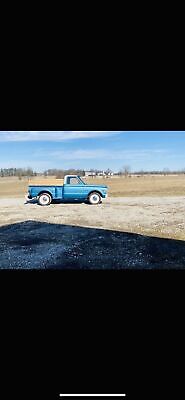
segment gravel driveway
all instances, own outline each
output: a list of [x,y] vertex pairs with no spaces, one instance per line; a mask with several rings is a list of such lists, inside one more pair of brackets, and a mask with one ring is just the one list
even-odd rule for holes
[[96,207],[84,203],[68,204],[52,204],[47,207],[42,207],[34,203],[28,203],[23,199],[0,199],[0,250],[1,254],[0,263],[0,268],[75,268],[86,268],[90,269],[99,268],[184,268],[185,264],[185,197],[180,196],[176,197],[161,197],[109,198]]

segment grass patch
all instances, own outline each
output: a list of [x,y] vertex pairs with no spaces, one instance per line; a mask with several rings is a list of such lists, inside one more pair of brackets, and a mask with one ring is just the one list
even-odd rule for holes
[[[130,178],[101,178],[97,179],[91,178],[84,180],[87,183],[92,184],[105,185],[109,186],[108,196],[113,197],[124,197],[145,196],[172,196],[185,195],[185,175],[178,175],[174,176],[145,176],[137,178],[135,175]],[[16,178],[0,178],[0,198],[13,197],[23,197],[27,192],[27,188],[30,182],[27,177],[20,180]],[[49,184],[53,184],[59,185],[63,183],[63,181],[59,179],[54,179],[54,177],[47,178],[41,177],[36,177],[30,181],[35,184],[39,184],[40,183],[48,185]]]

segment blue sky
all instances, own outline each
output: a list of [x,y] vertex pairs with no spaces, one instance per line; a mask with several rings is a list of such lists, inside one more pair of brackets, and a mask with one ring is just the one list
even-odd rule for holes
[[74,168],[88,169],[92,168],[103,169],[109,168],[117,172],[123,165],[129,165],[132,171],[143,170],[160,170],[165,168],[176,169],[180,169],[185,168],[185,132],[103,132],[99,131],[91,132],[76,131],[66,132],[41,132],[37,131],[27,132],[15,132],[0,132],[0,168],[19,167],[31,167],[36,171],[43,171],[50,168],[59,168],[63,169]]

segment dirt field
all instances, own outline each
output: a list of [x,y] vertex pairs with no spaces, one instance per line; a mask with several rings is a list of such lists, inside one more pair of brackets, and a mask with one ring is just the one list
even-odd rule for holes
[[91,206],[84,203],[70,204],[58,203],[52,204],[48,207],[41,207],[35,203],[26,203],[23,198],[14,198],[0,199],[1,212],[0,217],[0,268],[49,268],[74,269],[85,268],[89,269],[122,268],[185,268],[185,196],[153,197],[144,196],[142,197],[110,197],[101,204],[96,206]]
[[[130,178],[116,178],[116,177],[105,179],[101,178],[97,179],[91,178],[86,179],[85,182],[92,184],[96,183],[99,184],[105,184],[109,186],[109,193],[108,191],[110,197],[135,196],[172,196],[185,195],[185,175],[177,175],[175,176],[147,176],[139,177],[133,176]],[[0,198],[13,197],[23,197],[27,191],[27,187],[29,183],[28,179],[24,177],[21,181],[17,178],[0,178]],[[36,183],[42,180],[42,182],[46,182],[46,184],[56,184],[58,185],[63,184],[63,180],[57,180],[53,178],[46,178],[38,177],[31,180]]]

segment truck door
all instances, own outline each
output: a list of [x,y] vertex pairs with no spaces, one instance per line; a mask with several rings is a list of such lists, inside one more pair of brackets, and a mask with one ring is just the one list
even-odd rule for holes
[[77,178],[79,177],[68,177],[67,180],[66,185],[65,183],[63,187],[64,193],[64,199],[73,200],[81,200],[86,198],[85,187],[85,185]]

